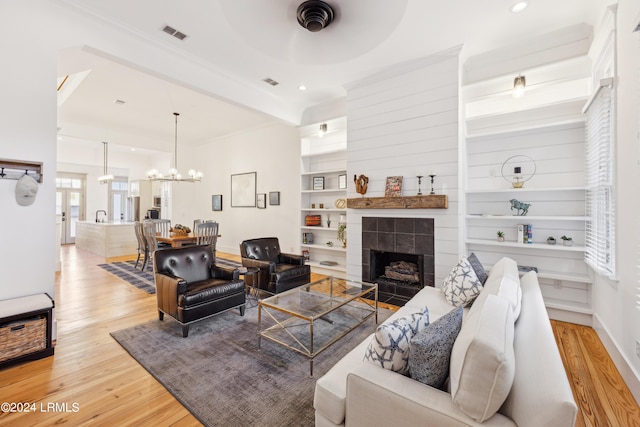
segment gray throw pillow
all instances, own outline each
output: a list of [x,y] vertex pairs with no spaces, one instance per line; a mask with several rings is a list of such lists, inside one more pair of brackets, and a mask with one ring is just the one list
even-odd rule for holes
[[458,307],[436,320],[412,338],[410,343],[409,362],[409,374],[411,378],[433,387],[441,388],[449,376],[451,351],[462,325],[463,307]]
[[467,258],[473,269],[479,281],[480,281],[483,286],[488,278],[488,274],[479,260],[476,255],[472,252]]

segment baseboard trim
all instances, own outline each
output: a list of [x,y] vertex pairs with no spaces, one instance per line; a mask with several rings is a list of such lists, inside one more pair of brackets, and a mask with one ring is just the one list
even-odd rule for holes
[[592,327],[593,325],[593,318],[592,314],[576,312],[575,311],[560,309],[546,306],[547,312],[550,319]]
[[628,360],[619,350],[620,348],[607,329],[600,320],[598,316],[594,313],[593,318],[593,327],[620,373],[635,399],[638,404],[640,404],[640,375],[633,367]]

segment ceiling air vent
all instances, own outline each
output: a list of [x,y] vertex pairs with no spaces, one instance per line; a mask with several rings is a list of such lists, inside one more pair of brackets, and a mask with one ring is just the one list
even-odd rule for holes
[[161,30],[164,32],[182,41],[183,40],[188,37],[187,35],[167,25]]
[[276,86],[280,83],[268,77],[267,77],[262,80],[263,81],[268,84],[272,86]]

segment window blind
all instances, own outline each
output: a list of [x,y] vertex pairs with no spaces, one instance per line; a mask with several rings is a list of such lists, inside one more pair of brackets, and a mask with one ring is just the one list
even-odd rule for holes
[[586,214],[588,218],[586,225],[585,248],[585,261],[599,274],[609,277],[615,276],[615,234],[614,151],[614,115],[612,97],[612,79],[603,79],[595,95],[590,101],[586,108],[586,179],[587,183],[586,200]]

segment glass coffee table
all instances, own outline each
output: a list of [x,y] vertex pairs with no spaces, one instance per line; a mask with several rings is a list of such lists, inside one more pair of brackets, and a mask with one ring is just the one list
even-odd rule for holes
[[378,301],[378,284],[364,283],[330,277],[322,279],[258,301],[258,331],[259,335],[258,348],[260,349],[262,337],[309,357],[310,366],[310,376],[313,377],[313,359],[327,348],[374,315],[377,325]]

